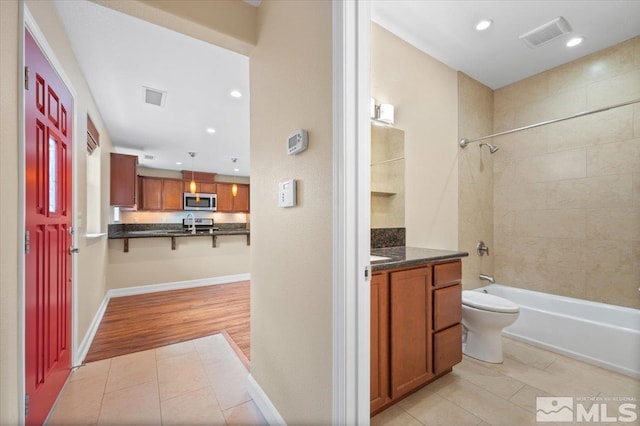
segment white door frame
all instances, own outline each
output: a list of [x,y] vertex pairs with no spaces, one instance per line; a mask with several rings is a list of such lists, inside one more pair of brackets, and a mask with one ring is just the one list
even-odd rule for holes
[[[25,254],[23,248],[25,244],[26,183],[25,178],[26,160],[25,147],[26,143],[25,128],[25,96],[24,78],[19,78],[18,91],[20,89],[18,109],[19,154],[18,197],[18,217],[20,233],[18,251],[18,280],[19,284],[18,299],[18,387],[20,396],[19,401],[19,420],[21,425],[25,423],[25,409],[24,398],[26,386],[25,379],[26,370],[25,365],[26,352],[25,347]],[[19,49],[19,76],[23,75],[25,63],[25,47],[24,32],[28,29],[41,50],[68,90],[73,100],[72,135],[72,229],[77,230],[78,216],[77,196],[78,190],[77,167],[77,160],[76,155],[80,139],[77,134],[78,124],[78,110],[77,93],[69,78],[25,2],[21,1],[19,12],[21,25],[18,37]],[[72,300],[71,325],[71,366],[77,365],[80,361],[77,349],[77,321],[78,303],[76,295],[78,271],[77,256],[72,256],[71,265],[72,282],[71,295]],[[77,232],[72,235],[72,246],[77,247]]]
[[369,281],[370,225],[370,122],[369,113],[370,91],[370,61],[369,57],[370,31],[370,5],[368,1],[334,0],[333,7],[333,230],[333,425],[368,425],[370,416],[370,285]]

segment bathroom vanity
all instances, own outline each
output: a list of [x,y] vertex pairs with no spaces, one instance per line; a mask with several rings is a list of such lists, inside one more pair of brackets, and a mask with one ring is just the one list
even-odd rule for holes
[[469,254],[461,252],[404,247],[372,249],[372,254],[381,260],[372,261],[371,298],[371,329],[370,404],[372,416],[432,381],[451,371],[453,366],[462,360],[461,290],[461,258]]

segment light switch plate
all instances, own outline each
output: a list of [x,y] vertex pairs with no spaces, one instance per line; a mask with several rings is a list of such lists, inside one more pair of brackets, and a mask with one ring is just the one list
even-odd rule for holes
[[279,188],[278,203],[279,207],[296,207],[296,201],[297,184],[295,179],[291,180],[285,181],[279,183]]

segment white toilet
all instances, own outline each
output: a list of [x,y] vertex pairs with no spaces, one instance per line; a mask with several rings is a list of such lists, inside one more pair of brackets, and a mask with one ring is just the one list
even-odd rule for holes
[[501,333],[502,329],[514,323],[519,315],[519,306],[509,300],[482,292],[462,290],[462,322],[466,332],[466,337],[463,341],[463,354],[482,361],[493,363],[503,363],[503,357]]

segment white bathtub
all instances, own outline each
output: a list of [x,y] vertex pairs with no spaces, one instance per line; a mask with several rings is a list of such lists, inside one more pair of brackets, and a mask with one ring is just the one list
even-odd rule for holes
[[512,301],[520,306],[520,316],[513,325],[502,330],[504,335],[633,377],[640,378],[640,310],[554,295],[500,285],[494,284],[477,289]]

